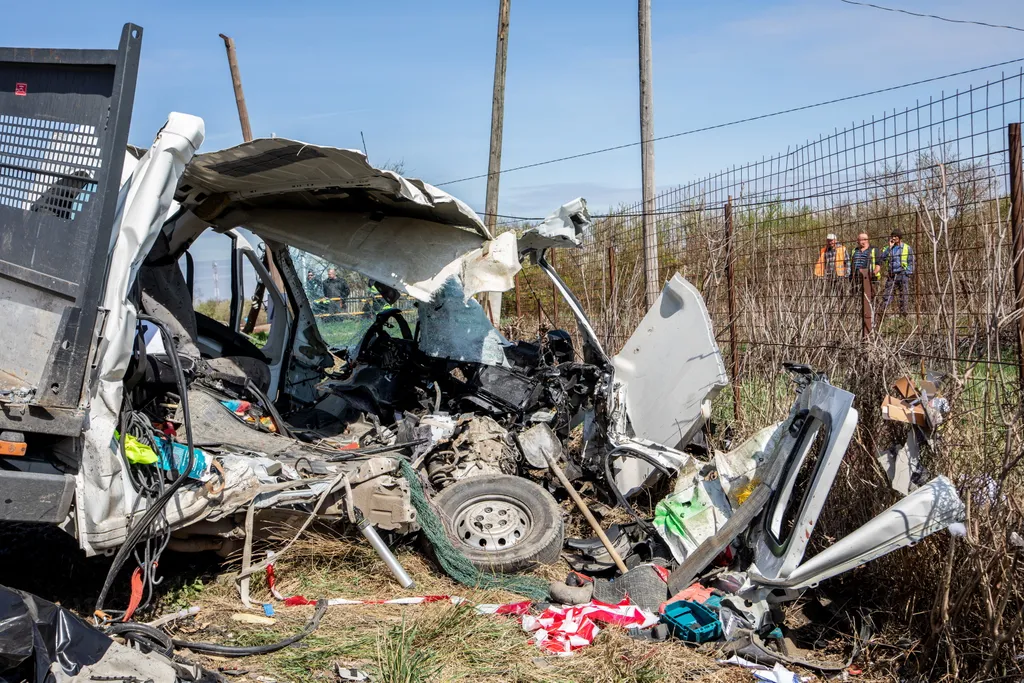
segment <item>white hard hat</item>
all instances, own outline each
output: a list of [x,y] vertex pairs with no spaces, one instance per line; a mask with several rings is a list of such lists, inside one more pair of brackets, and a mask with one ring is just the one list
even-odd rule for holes
[[835,234],[834,233],[830,233],[826,235],[826,240],[836,240],[837,238]]

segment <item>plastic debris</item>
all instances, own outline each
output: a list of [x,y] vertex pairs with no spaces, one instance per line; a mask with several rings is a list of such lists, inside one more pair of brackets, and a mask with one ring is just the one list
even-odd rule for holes
[[722,634],[722,624],[712,611],[700,603],[684,600],[680,600],[671,603],[666,606],[661,618],[664,622],[668,624],[673,634],[678,638],[686,642],[701,643],[720,638]]
[[562,656],[570,655],[574,651],[591,644],[600,631],[599,623],[610,624],[626,628],[648,628],[658,623],[658,617],[633,605],[627,599],[615,605],[594,601],[583,605],[564,608],[550,607],[539,616],[523,615],[522,624],[524,631],[533,633],[532,642],[545,651]]
[[674,602],[682,600],[705,604],[713,595],[713,589],[705,587],[698,582],[696,582],[674,595],[662,604],[659,608],[659,613],[664,613],[667,605]]
[[276,619],[266,616],[247,613],[236,613],[231,615],[231,619],[238,622],[256,625],[272,625],[276,623]]

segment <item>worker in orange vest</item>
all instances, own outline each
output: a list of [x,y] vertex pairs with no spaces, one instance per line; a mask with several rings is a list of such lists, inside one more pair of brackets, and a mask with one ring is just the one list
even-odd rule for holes
[[849,264],[846,249],[843,245],[837,245],[836,234],[830,233],[826,237],[826,246],[820,250],[819,257],[814,268],[814,275],[818,278],[826,278],[833,282],[839,279],[849,277]]

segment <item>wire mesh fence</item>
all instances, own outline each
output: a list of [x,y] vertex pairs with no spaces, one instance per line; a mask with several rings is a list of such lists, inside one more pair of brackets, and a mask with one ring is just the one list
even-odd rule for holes
[[[868,340],[893,345],[904,360],[922,360],[964,373],[966,364],[984,362],[992,372],[1014,374],[1018,361],[1012,318],[1016,315],[1010,223],[1008,124],[1023,120],[1022,75],[1018,73],[966,90],[940,96],[825,135],[777,155],[725,170],[658,195],[656,205],[659,281],[679,272],[701,289],[725,351],[734,332],[740,355],[738,380],[776,371],[782,358],[804,361],[836,372],[847,354],[862,351],[868,327]],[[645,311],[641,203],[596,220],[583,251],[558,253],[559,270],[573,289],[610,349],[620,348]],[[520,315],[534,314],[539,301],[542,320],[553,323],[555,303],[542,280],[528,269],[520,279]],[[881,275],[871,279],[865,312],[863,278],[851,265],[860,233],[866,233]],[[734,318],[729,318],[728,262],[733,265]],[[829,234],[835,235],[841,262],[824,249]],[[892,232],[901,234],[903,246],[888,251]],[[726,224],[726,204],[731,207],[732,239]],[[905,267],[900,257],[903,250],[912,255]]]
[[[762,426],[783,416],[792,399],[780,367],[785,360],[811,364],[857,394],[862,424],[855,439],[859,456],[848,456],[840,503],[821,523],[836,538],[893,502],[873,456],[907,434],[880,417],[879,403],[896,378],[932,372],[946,376],[943,389],[953,410],[926,449],[925,468],[955,480],[970,508],[965,547],[919,551],[915,560],[879,563],[875,570],[939,598],[916,604],[933,629],[923,651],[943,660],[954,677],[962,664],[974,671],[991,671],[1002,644],[1019,642],[1024,593],[1011,586],[1023,577],[1006,538],[1023,523],[1020,503],[1024,492],[1020,336],[1022,301],[1015,257],[1011,194],[1011,159],[1020,167],[1020,137],[1011,145],[1009,127],[1024,120],[1024,71],[858,122],[773,156],[722,171],[657,195],[655,213],[659,284],[678,272],[697,286],[704,296],[736,390],[722,393],[718,414],[741,426]],[[557,268],[579,299],[609,351],[621,348],[646,311],[642,203],[597,219],[582,250],[559,250]],[[545,325],[572,327],[568,311],[560,311],[542,273],[525,268],[515,295],[519,316]],[[974,593],[983,584],[1000,586],[986,595]],[[856,249],[863,234],[874,251]],[[908,600],[922,599],[908,587]],[[950,594],[961,596],[950,608]]]

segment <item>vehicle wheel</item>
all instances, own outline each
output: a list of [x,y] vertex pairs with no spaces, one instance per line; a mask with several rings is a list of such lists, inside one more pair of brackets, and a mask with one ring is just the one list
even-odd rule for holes
[[443,490],[434,500],[441,512],[449,537],[476,567],[490,571],[510,573],[557,561],[563,545],[564,527],[560,507],[549,493],[531,481],[512,475],[481,475],[456,482]]

